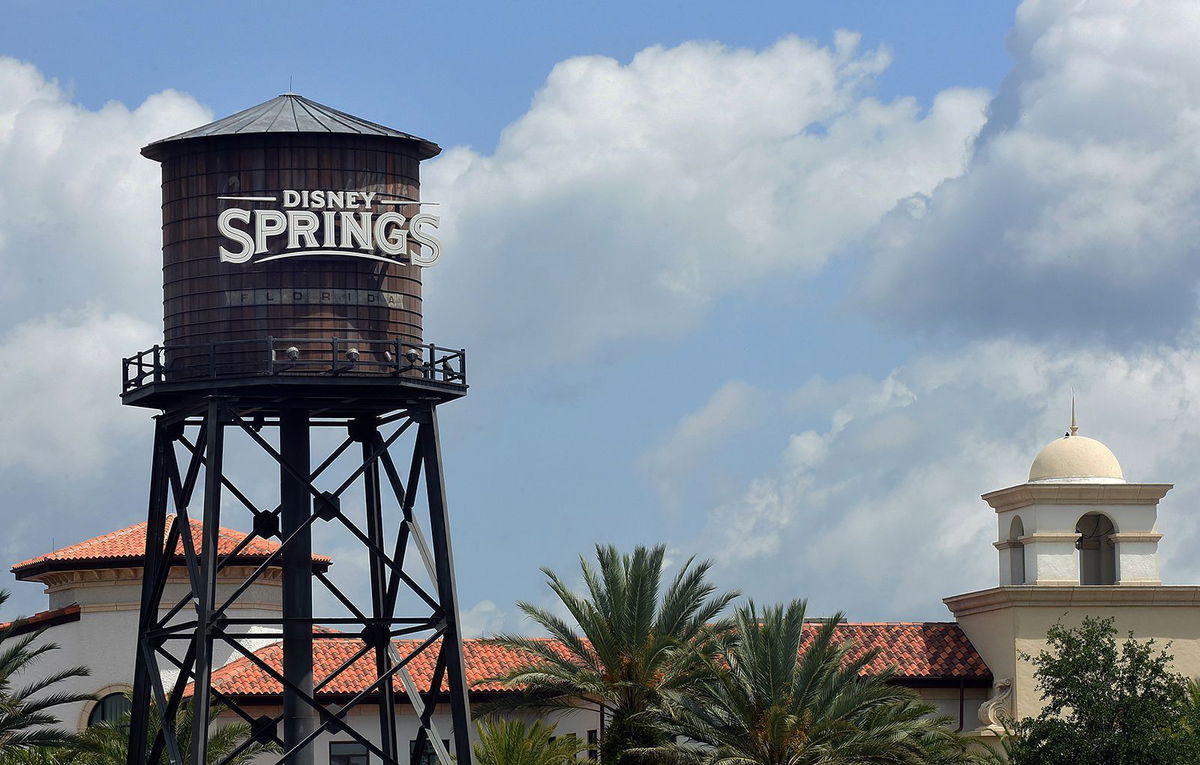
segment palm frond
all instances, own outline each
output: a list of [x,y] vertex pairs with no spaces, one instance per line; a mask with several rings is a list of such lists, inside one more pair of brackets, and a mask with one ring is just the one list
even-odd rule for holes
[[480,765],[573,765],[577,754],[588,746],[573,736],[554,737],[555,727],[538,720],[527,725],[523,720],[488,720],[477,724],[477,742],[473,747],[474,760]]
[[[720,650],[719,659],[696,657],[704,672],[687,694],[679,697],[665,723],[668,731],[705,746],[706,764],[723,763],[747,765],[811,764],[947,764],[968,761],[965,741],[947,728],[945,719],[934,716],[934,708],[919,701],[911,691],[888,683],[889,673],[866,675],[862,671],[875,654],[858,650],[852,641],[836,640],[841,613],[805,636],[805,602],[795,601],[787,605],[759,608],[752,602],[736,611],[734,635],[713,637]],[[668,759],[681,755],[678,747],[668,745],[650,748]]]
[[[519,651],[526,660],[497,679],[522,690],[488,709],[579,707],[579,699],[606,708],[609,721],[607,739],[601,743],[602,758],[607,762],[626,748],[664,741],[658,726],[686,689],[695,683],[705,663],[729,637],[730,622],[719,622],[713,630],[709,625],[736,595],[719,593],[707,580],[710,563],[687,560],[664,591],[665,546],[639,547],[624,555],[611,545],[596,545],[594,562],[580,556],[583,593],[577,593],[554,571],[542,568],[547,584],[566,610],[568,619],[526,602],[517,604],[521,611],[549,634],[557,643],[502,634],[486,641]],[[628,745],[613,742],[623,736],[629,739]]]
[[[53,690],[65,680],[88,675],[88,670],[82,666],[57,670],[21,686],[16,686],[15,681],[48,653],[59,649],[58,644],[43,640],[45,629],[16,634],[29,622],[19,619],[0,630],[0,754],[53,747],[74,746],[80,738],[56,727],[60,721],[53,711],[57,707],[90,699],[89,695]],[[8,593],[0,589],[0,605],[7,601]]]
[[[11,692],[9,698],[14,701],[23,701],[40,692],[69,679],[90,676],[90,670],[83,666],[77,666],[62,669],[51,673],[46,676],[28,684],[20,689]],[[90,700],[92,696],[85,694],[77,694],[78,698],[68,699],[57,703],[71,703],[75,701],[83,701]]]

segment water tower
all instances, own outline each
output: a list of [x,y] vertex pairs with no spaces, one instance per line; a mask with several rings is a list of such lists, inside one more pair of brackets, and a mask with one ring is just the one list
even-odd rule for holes
[[[171,761],[205,762],[210,700],[224,704],[252,726],[253,739],[282,746],[279,762],[310,764],[321,735],[359,742],[377,762],[414,763],[430,749],[449,765],[443,737],[452,740],[458,763],[470,765],[468,706],[436,408],[466,393],[465,352],[425,343],[422,333],[422,272],[440,257],[436,208],[420,200],[419,163],[441,151],[434,143],[344,113],[290,93],[199,128],[150,144],[141,153],[162,165],[164,343],[123,360],[123,404],[159,410],[155,427],[129,763],[143,765],[167,753]],[[212,686],[213,671],[229,656],[245,656],[283,688],[281,714],[245,709]],[[312,535],[323,527],[335,527],[352,539],[369,580],[353,592],[340,588],[313,562]],[[280,548],[237,587],[217,575],[237,560],[237,550],[218,555],[218,527],[236,513],[253,532],[246,539],[274,539]],[[281,618],[248,624],[227,614],[231,605],[267,573],[282,578]],[[361,637],[363,649],[338,668],[314,671],[314,641],[348,634]],[[348,667],[368,662],[374,682],[351,698],[331,703],[321,690]],[[260,495],[265,477],[273,498],[265,503],[235,480],[236,469],[252,454],[270,465],[255,475]],[[406,694],[419,724],[414,747],[401,751],[394,703]],[[419,655],[437,655],[429,688],[417,687],[406,666]],[[266,665],[250,648],[263,639],[282,641],[282,667]],[[195,735],[182,741],[172,724],[183,704],[193,705]],[[363,703],[378,705],[377,732],[346,720]],[[185,574],[190,594],[177,602],[163,597],[167,581]],[[146,747],[150,705],[156,705],[168,723]],[[434,709],[448,704],[451,730],[436,731]],[[314,613],[314,588],[318,603],[337,602],[341,616]],[[315,454],[314,445],[339,443]]]

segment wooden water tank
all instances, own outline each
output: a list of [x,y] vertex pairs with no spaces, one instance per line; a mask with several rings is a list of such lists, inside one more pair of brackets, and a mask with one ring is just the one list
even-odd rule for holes
[[[323,232],[297,238],[289,233],[262,238],[265,250],[240,263],[221,259],[221,247],[233,251],[233,241],[219,229],[218,220],[224,210],[282,210],[286,192],[335,192],[373,196],[370,207],[339,208],[311,212],[332,234],[323,244],[347,243],[343,211],[352,217],[398,212],[410,220],[421,208],[401,200],[420,200],[419,162],[441,151],[433,143],[345,114],[290,93],[197,129],[148,145],[141,153],[162,163],[164,333],[168,378],[215,377],[262,373],[273,357],[282,362],[275,370],[327,371],[329,358],[355,349],[362,357],[354,373],[384,372],[397,350],[422,344],[421,267],[410,264],[420,247],[409,238],[405,254],[383,253],[377,240],[365,248],[360,237],[348,240],[356,252],[297,255],[297,243],[321,243]],[[253,236],[253,224],[241,217],[233,225]],[[297,361],[279,355],[290,350]]]

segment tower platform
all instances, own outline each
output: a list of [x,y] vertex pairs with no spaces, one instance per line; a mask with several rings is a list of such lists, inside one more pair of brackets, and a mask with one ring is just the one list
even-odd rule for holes
[[[419,402],[443,403],[467,394],[466,351],[433,345],[410,346],[398,340],[386,343],[310,337],[306,338],[267,338],[250,349],[229,347],[231,343],[212,343],[201,346],[155,346],[123,359],[122,402],[127,405],[166,411],[201,409],[210,396],[230,396],[256,413],[269,416],[285,408],[308,410],[313,417],[345,418],[394,411]],[[186,367],[177,361],[187,359]]]

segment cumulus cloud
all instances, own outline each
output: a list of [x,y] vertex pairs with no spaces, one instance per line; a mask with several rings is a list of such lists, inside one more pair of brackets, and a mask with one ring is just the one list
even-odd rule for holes
[[641,470],[656,484],[662,504],[671,511],[677,510],[680,502],[680,483],[688,478],[704,459],[729,438],[752,427],[761,415],[764,395],[745,382],[735,381],[726,384],[716,391],[704,406],[683,418],[655,447],[643,455],[640,461]]
[[94,473],[120,453],[118,442],[135,428],[147,428],[146,413],[119,405],[119,358],[131,350],[152,345],[159,333],[156,326],[125,315],[102,313],[94,309],[40,317],[18,325],[0,337],[0,357],[11,362],[0,379],[0,399],[8,403],[0,410],[0,470],[19,470],[39,476]]
[[494,636],[499,633],[512,632],[521,633],[524,620],[518,614],[500,609],[495,603],[489,600],[482,600],[470,608],[462,610],[460,617],[461,630],[464,637],[473,638]]
[[[0,355],[7,363],[0,379],[0,479],[4,487],[6,533],[0,550],[10,562],[134,521],[144,509],[144,485],[150,423],[148,412],[120,406],[120,357],[152,345],[161,335],[161,273],[158,166],[137,154],[141,145],[209,120],[210,114],[190,98],[170,91],[152,96],[134,110],[115,102],[93,111],[73,103],[69,94],[30,65],[0,55]],[[29,612],[45,605],[31,588],[18,588],[13,606]]]
[[108,310],[121,310],[151,322],[159,315],[161,303],[160,166],[138,155],[140,146],[212,119],[210,113],[189,97],[169,90],[152,96],[134,110],[114,101],[95,111],[77,106],[55,82],[46,79],[31,65],[0,56],[0,188],[0,321],[10,325],[47,310],[96,304]]
[[[1071,386],[1079,395],[1082,432],[1106,442],[1120,458],[1128,480],[1180,482],[1160,507],[1164,579],[1178,582],[1195,581],[1200,571],[1190,552],[1200,530],[1190,510],[1200,499],[1200,484],[1189,479],[1200,456],[1200,428],[1194,415],[1200,380],[1200,353],[1190,348],[1159,347],[1128,353],[1092,350],[1056,352],[1035,344],[982,340],[951,353],[921,355],[870,384],[854,377],[831,407],[822,427],[798,430],[780,448],[777,462],[748,483],[738,497],[710,508],[707,521],[694,545],[722,563],[722,578],[764,600],[810,595],[816,607],[830,611],[849,607],[854,618],[944,618],[941,597],[997,584],[994,513],[979,498],[980,493],[1023,482],[1035,453],[1067,427]],[[837,384],[808,384],[794,397],[832,396]]]
[[1193,43],[1200,32],[1200,5],[1189,2],[1075,2],[1071,0],[1027,0],[1019,9],[1009,48],[1017,63],[994,101],[967,171],[930,194],[913,195],[887,217],[872,247],[860,298],[878,315],[924,330],[937,325],[980,335],[1014,332],[1040,340],[1057,335],[1123,344],[1173,340],[1195,320],[1200,269],[1200,154],[1200,62]]
[[870,96],[872,81],[890,62],[885,50],[859,51],[857,35],[840,32],[831,48],[789,37],[760,52],[697,42],[642,50],[627,65],[602,56],[576,57],[557,64],[527,113],[504,131],[494,154],[484,155],[463,146],[426,165],[424,197],[444,203],[447,257],[426,285],[431,302],[454,309],[430,318],[436,334],[479,347],[491,363],[579,359],[607,344],[631,338],[673,336],[694,326],[715,298],[783,269],[813,272],[850,243],[860,240],[899,199],[932,191],[944,178],[961,173],[971,139],[982,124],[985,93],[953,89],[941,92],[927,111],[910,98],[884,103]]
[[95,112],[72,103],[67,93],[28,64],[0,56],[0,250],[0,324],[8,328],[0,342],[3,358],[21,362],[0,379],[0,394],[10,403],[0,415],[0,469],[21,469],[36,475],[94,473],[122,451],[120,441],[132,421],[145,425],[145,415],[123,410],[119,402],[119,358],[153,344],[160,335],[161,272],[158,165],[139,156],[139,146],[211,118],[193,99],[171,91],[153,95],[134,110],[113,101]]

